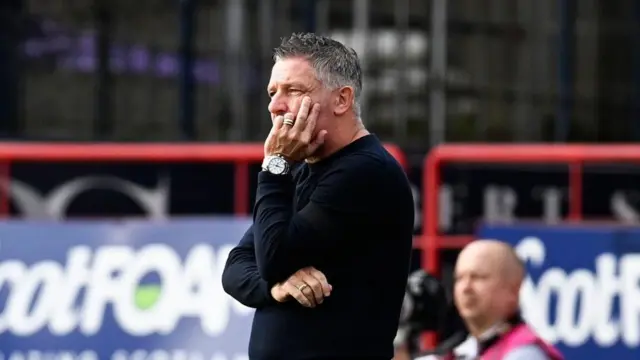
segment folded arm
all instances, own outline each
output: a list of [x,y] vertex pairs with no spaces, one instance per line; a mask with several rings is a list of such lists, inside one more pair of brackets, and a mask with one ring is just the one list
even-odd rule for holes
[[357,225],[355,220],[364,218],[371,209],[367,202],[377,184],[376,179],[380,177],[380,169],[375,160],[362,156],[333,168],[323,175],[311,196],[310,201],[300,212],[294,213],[292,206],[295,186],[290,177],[274,175],[264,171],[259,174],[253,226],[257,265],[261,276],[270,284],[282,281],[298,269],[314,265],[340,247],[345,233]]
[[224,291],[246,306],[254,308],[259,308],[275,302],[270,293],[270,288],[266,281],[260,276],[256,262],[253,233],[251,226],[244,235],[237,246],[230,251],[222,276],[222,283]]

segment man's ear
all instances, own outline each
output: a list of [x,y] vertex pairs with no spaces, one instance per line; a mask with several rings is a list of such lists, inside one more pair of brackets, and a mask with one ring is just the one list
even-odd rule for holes
[[335,99],[334,114],[338,116],[342,115],[351,110],[354,102],[354,89],[349,86],[344,86],[337,91],[337,94]]

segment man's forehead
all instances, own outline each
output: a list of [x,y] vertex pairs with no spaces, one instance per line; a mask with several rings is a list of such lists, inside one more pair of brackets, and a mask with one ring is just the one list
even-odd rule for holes
[[513,280],[521,281],[524,274],[524,270],[516,255],[511,253],[510,248],[503,244],[489,243],[489,247],[482,244],[477,247],[470,247],[461,252],[456,263],[454,273],[457,277],[463,274],[480,274],[491,277],[504,279],[500,281],[509,281]]
[[469,247],[461,252],[456,263],[456,271],[475,272],[484,272],[482,273],[495,272],[499,268],[500,260],[496,253],[491,251],[484,247],[480,246],[476,247]]
[[293,83],[294,82],[307,83],[315,79],[315,75],[312,68],[309,63],[309,62],[303,59],[295,58],[291,59],[285,59],[277,61],[273,66],[271,76],[270,85],[277,85]]
[[488,258],[484,258],[479,256],[467,256],[469,257],[460,258],[457,262],[455,268],[456,273],[468,272],[481,273],[492,273],[497,271],[496,262]]

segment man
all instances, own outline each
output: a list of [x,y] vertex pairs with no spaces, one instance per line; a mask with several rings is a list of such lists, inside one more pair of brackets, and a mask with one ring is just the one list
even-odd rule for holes
[[404,171],[376,137],[366,130],[360,118],[360,97],[362,90],[362,73],[356,52],[333,40],[313,34],[294,34],[275,49],[273,69],[267,91],[271,99],[269,106],[273,127],[265,142],[263,170],[259,173],[252,226],[229,256],[222,279],[225,291],[244,304],[256,308],[249,347],[249,357],[256,360],[349,359],[390,360],[393,355],[393,341],[397,328],[409,268],[414,215],[412,194]]
[[561,360],[562,356],[557,350],[540,339],[524,322],[519,313],[519,298],[520,288],[525,276],[525,268],[514,251],[508,244],[492,240],[477,240],[465,247],[459,255],[454,272],[454,302],[472,338],[464,344],[467,353],[460,348],[454,349],[455,355],[448,358],[476,358],[492,360]]

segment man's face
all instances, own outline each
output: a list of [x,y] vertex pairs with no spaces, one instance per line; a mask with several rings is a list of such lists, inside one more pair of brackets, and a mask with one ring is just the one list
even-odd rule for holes
[[464,320],[485,322],[483,319],[492,319],[498,317],[501,311],[505,306],[505,301],[512,300],[508,294],[510,290],[500,270],[500,262],[483,252],[474,250],[467,252],[463,251],[458,258],[455,270],[454,298],[456,306]]
[[332,91],[325,88],[322,84],[316,77],[314,70],[306,59],[300,58],[288,58],[277,61],[274,65],[267,90],[271,100],[268,107],[272,121],[279,115],[283,115],[287,113],[292,113],[296,116],[304,96],[309,96],[313,102],[320,104],[320,114],[316,126],[317,130],[327,129],[328,121],[332,115],[331,106]]

